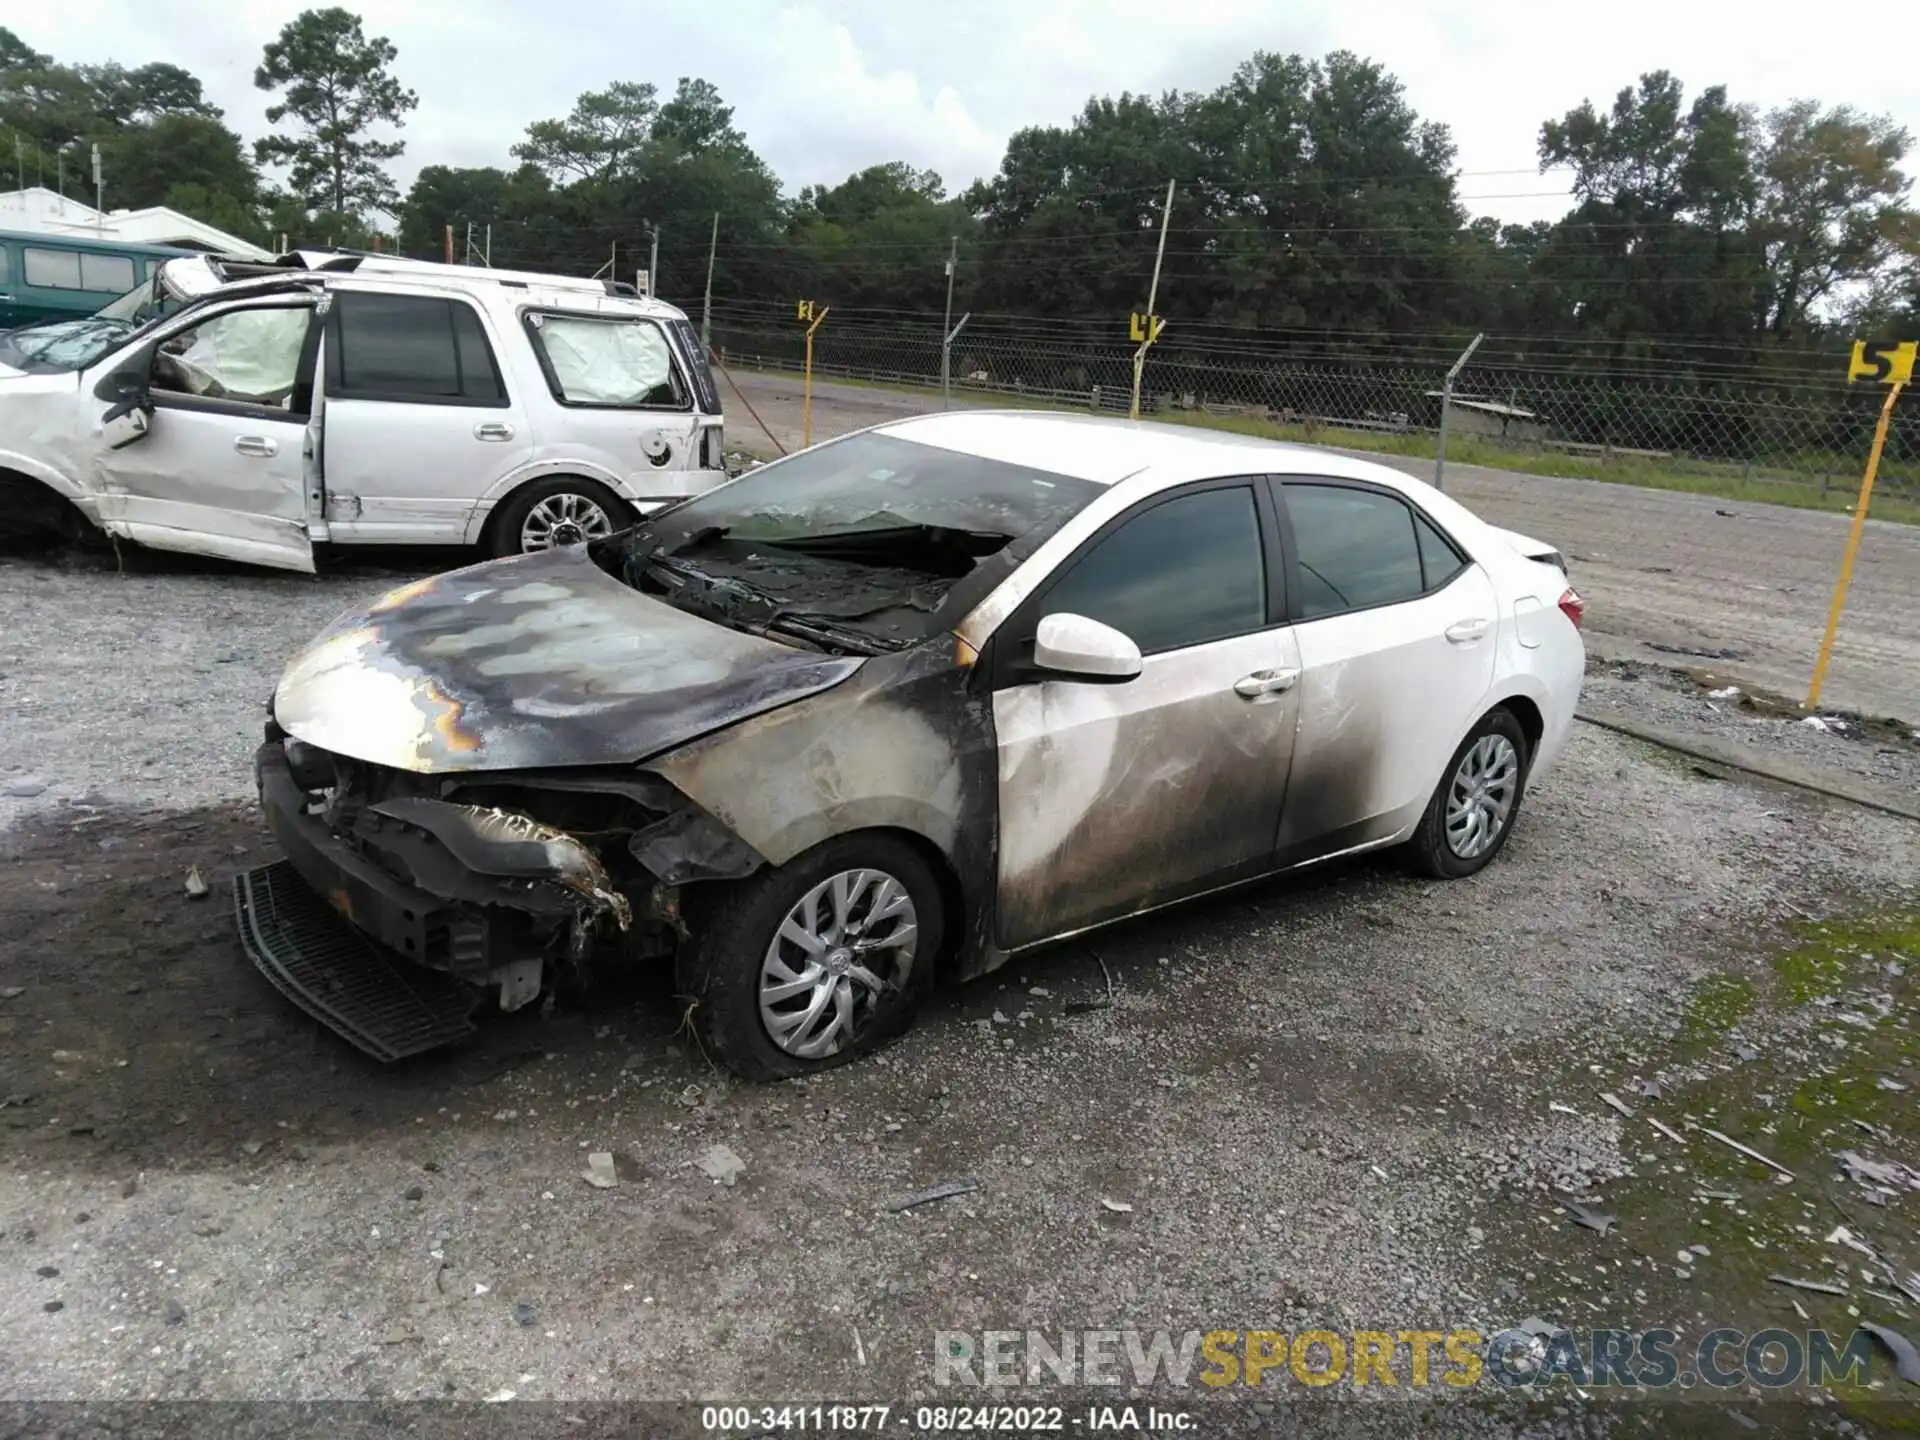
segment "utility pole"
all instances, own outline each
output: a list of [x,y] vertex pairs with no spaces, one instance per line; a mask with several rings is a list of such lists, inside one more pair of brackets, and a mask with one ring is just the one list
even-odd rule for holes
[[101,151],[98,144],[94,143],[91,148],[91,161],[92,173],[96,191],[96,228],[103,231],[105,215],[103,193],[103,172]]
[[1156,254],[1155,266],[1150,284],[1149,301],[1147,309],[1150,318],[1155,312],[1155,303],[1157,296],[1157,287],[1161,272],[1170,219],[1171,207],[1174,195],[1176,181],[1170,179],[1163,208],[1163,221]]
[[707,268],[702,310],[701,337],[703,351],[711,349],[711,316],[712,286],[717,244],[719,213],[715,211],[710,239],[709,260]]
[[650,226],[651,236],[651,251],[648,275],[648,298],[653,298],[658,295],[659,231],[658,226]]
[[950,249],[946,264],[946,294],[943,330],[941,385],[943,400],[943,409],[947,408],[949,397],[950,369],[950,350],[953,337],[952,304],[957,255],[957,236],[950,236]]
[[1162,225],[1151,282],[1147,309],[1145,338],[1135,354],[1132,398],[1129,417],[1139,419],[1140,396],[1146,351],[1157,336],[1158,323],[1155,317],[1155,304],[1164,255],[1176,180],[1170,179],[1163,208]]

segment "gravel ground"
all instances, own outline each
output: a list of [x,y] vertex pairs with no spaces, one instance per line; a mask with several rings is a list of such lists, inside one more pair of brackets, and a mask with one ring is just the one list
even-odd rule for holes
[[[1916,827],[1791,790],[1701,779],[1688,764],[1617,736],[1581,727],[1496,866],[1460,885],[1410,882],[1383,861],[1341,866],[1111,931],[938,996],[917,1030],[887,1054],[801,1085],[741,1088],[689,1051],[668,996],[648,991],[593,1012],[512,1017],[463,1050],[390,1071],[362,1060],[284,1004],[240,958],[221,898],[227,876],[271,853],[246,798],[261,705],[288,650],[341,611],[464,556],[407,555],[305,579],[139,556],[124,574],[91,558],[0,559],[0,793],[0,880],[0,1398],[237,1399],[741,1400],[928,1397],[936,1329],[1494,1327],[1553,1303],[1536,1278],[1565,1247],[1561,1227],[1515,1224],[1514,1195],[1550,1219],[1542,1187],[1604,1185],[1633,1168],[1613,1122],[1552,1111],[1545,1101],[1682,1033],[1696,980],[1752,968],[1796,918],[1915,903]],[[1592,683],[1663,723],[1747,725],[1674,676],[1599,670]],[[895,1216],[885,1203],[925,1185],[966,1177],[979,1192]],[[1445,1428],[1512,1433],[1518,1421],[1472,1402],[1449,1408]],[[693,1162],[717,1142],[746,1160],[737,1185],[716,1185]],[[1383,1433],[1434,1434],[1421,1406],[1381,1407]],[[619,1185],[599,1191],[579,1177],[589,1150],[618,1155]],[[1770,722],[1787,745],[1866,745]],[[189,865],[212,881],[216,898],[195,904],[180,888]],[[1219,1427],[1250,1415],[1243,1392],[1208,1411]],[[1583,1433],[1572,1412],[1533,1433]],[[686,1411],[642,1427],[699,1429]]]
[[405,552],[391,565],[348,565],[316,577],[265,572],[149,552],[132,552],[122,573],[111,557],[67,552],[50,556],[0,557],[0,820],[89,794],[137,804],[192,805],[251,794],[251,754],[259,742],[266,702],[291,651],[348,608],[360,608],[392,586],[472,559],[462,552]]
[[1920,802],[1920,731],[1905,723],[1887,724],[1827,711],[1808,716],[1775,697],[1749,692],[1723,675],[1709,671],[1689,672],[1625,661],[1589,660],[1582,704],[1671,730],[1719,737],[1823,769],[1867,779],[1890,799]]
[[[1449,465],[1446,490],[1491,521],[1559,545],[1570,557],[1574,582],[1588,602],[1588,646],[1610,657],[1673,664],[1713,657],[1746,683],[1792,696],[1803,695],[1813,669],[1850,521],[1843,515],[1582,480]],[[1920,722],[1920,632],[1911,619],[1920,609],[1920,527],[1869,520],[1823,698],[1829,705]],[[814,385],[813,430],[815,440],[938,407],[937,397],[822,382]],[[737,374],[738,387],[785,445],[799,445],[802,385],[794,376]],[[771,453],[759,429],[725,386],[731,441]],[[1432,463],[1351,451],[1428,480]]]

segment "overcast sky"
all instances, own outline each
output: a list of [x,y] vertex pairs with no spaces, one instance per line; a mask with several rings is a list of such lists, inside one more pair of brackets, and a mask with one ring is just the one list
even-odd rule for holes
[[[1725,82],[1735,100],[1770,105],[1801,95],[1887,113],[1920,134],[1920,11],[1910,4],[1844,13],[1844,26],[1825,30],[1805,7],[1780,0],[1617,0],[1575,8],[1505,0],[931,0],[384,0],[358,7],[368,29],[398,46],[397,75],[420,95],[395,170],[404,188],[421,164],[510,165],[507,150],[531,120],[566,114],[576,94],[617,80],[652,81],[666,97],[682,74],[711,79],[789,192],[895,158],[942,172],[952,190],[996,170],[1007,136],[1026,124],[1068,122],[1092,93],[1214,88],[1256,48],[1315,55],[1345,47],[1382,62],[1402,80],[1421,115],[1449,123],[1459,148],[1460,192],[1470,209],[1517,221],[1556,216],[1567,207],[1555,179],[1535,173],[1538,125],[1591,97],[1601,106],[1645,69],[1670,68],[1690,92]],[[0,1],[0,17],[34,47],[65,61],[174,62],[198,74],[230,124],[250,139],[264,131],[266,96],[251,85],[262,47],[303,6],[294,0],[61,0],[29,6]]]

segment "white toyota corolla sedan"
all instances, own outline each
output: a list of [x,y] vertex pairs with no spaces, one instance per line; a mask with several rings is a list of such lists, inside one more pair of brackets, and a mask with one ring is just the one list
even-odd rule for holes
[[509,1010],[610,969],[668,965],[712,1051],[747,1077],[790,1076],[861,1053],[904,1029],[936,973],[967,978],[1034,946],[1239,882],[1385,846],[1437,877],[1470,876],[1506,844],[1526,792],[1566,739],[1582,681],[1581,604],[1554,549],[1490,525],[1421,481],[1346,455],[1196,429],[1032,412],[965,412],[895,421],[787,457],[594,543],[479,565],[404,587],[318,636],[284,672],[255,768],[265,810],[288,858],[236,883],[240,931],[253,958],[287,994],[371,1052],[393,1058],[459,1037],[482,998]]

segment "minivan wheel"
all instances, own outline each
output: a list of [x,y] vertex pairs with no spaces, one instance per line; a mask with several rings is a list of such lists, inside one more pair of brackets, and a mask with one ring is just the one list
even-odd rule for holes
[[1407,857],[1416,871],[1439,878],[1463,878],[1485,867],[1505,845],[1521,805],[1530,758],[1525,734],[1515,716],[1503,706],[1486,714],[1455,751],[1407,848]]
[[498,512],[492,530],[492,553],[499,557],[541,551],[600,538],[631,525],[637,516],[631,507],[604,485],[582,477],[556,476],[534,482],[515,490]]
[[808,1074],[870,1052],[907,1029],[929,985],[945,927],[940,888],[924,860],[906,843],[890,835],[850,835],[823,844],[783,866],[710,891],[680,966],[680,986],[700,1038],[712,1056],[746,1080],[761,1081]]

